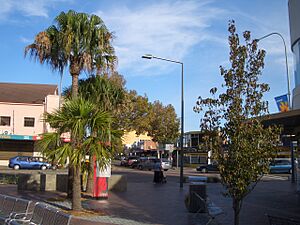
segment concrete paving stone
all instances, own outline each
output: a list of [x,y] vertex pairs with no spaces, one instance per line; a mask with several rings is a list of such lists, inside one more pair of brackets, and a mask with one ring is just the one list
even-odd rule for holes
[[[199,214],[189,213],[185,207],[184,203],[184,199],[189,187],[188,183],[184,184],[183,190],[179,188],[179,179],[177,170],[171,170],[166,172],[167,178],[167,184],[152,184],[153,172],[135,170],[124,168],[113,168],[113,174],[126,174],[128,179],[127,192],[109,192],[109,198],[106,200],[97,200],[87,199],[82,202],[83,207],[87,209],[94,209],[105,214],[101,216],[77,217],[72,218],[71,225],[106,225],[110,224],[119,225],[205,225],[208,221],[210,217],[206,214]],[[299,197],[296,191],[296,185],[291,183],[288,179],[288,176],[272,176],[265,177],[264,181],[259,183],[252,193],[247,196],[244,201],[241,213],[240,225],[263,225],[268,224],[266,213],[272,215],[282,216],[299,219]],[[207,194],[216,210],[222,209],[224,213],[218,215],[214,221],[210,224],[233,225],[233,219],[232,200],[223,196],[221,192],[225,191],[220,183],[207,183]],[[59,192],[43,192],[17,191],[16,185],[0,185],[0,193],[24,198],[36,201],[46,201],[50,199],[60,198],[63,199],[66,194]],[[55,201],[54,203],[59,207],[71,208],[71,203],[68,201]],[[185,168],[184,173],[188,176],[198,176],[200,174],[194,170],[189,170]],[[204,176],[218,176],[214,174],[208,174]]]

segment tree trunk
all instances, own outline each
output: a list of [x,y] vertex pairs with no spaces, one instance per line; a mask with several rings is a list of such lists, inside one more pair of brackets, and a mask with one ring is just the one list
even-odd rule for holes
[[87,185],[86,190],[87,194],[93,195],[91,194],[93,194],[94,182],[94,167],[95,163],[93,158],[94,157],[90,155],[89,158],[89,165],[88,172]]
[[82,210],[81,201],[81,186],[80,182],[81,170],[81,165],[76,165],[78,166],[74,166],[74,171],[73,188],[72,206],[72,210],[77,211],[78,211]]
[[78,84],[79,74],[72,74],[72,99],[76,99],[78,96]]
[[68,184],[67,197],[68,199],[72,199],[73,187],[74,170],[73,166],[70,166],[69,164],[68,171]]
[[240,200],[233,198],[233,202],[234,216],[234,225],[239,225],[239,218],[241,203],[240,205],[241,201]]
[[[72,65],[71,67],[70,65],[70,71],[72,78],[72,99],[74,99],[78,97],[78,81],[79,73],[73,73],[75,72],[71,70]],[[74,198],[72,196],[74,175],[74,169],[71,165],[68,170],[68,190],[67,197],[70,199]],[[72,139],[72,134],[71,136],[71,141],[75,141],[73,140]]]
[[[86,191],[87,193],[92,195],[93,194],[94,184],[94,171],[95,161],[94,157],[90,151],[89,156],[89,164],[88,171],[87,186]],[[95,137],[97,136],[97,132],[96,131],[92,131],[92,136]]]

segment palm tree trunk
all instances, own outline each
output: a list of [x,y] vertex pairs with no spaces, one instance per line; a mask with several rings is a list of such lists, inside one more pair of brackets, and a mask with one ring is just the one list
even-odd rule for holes
[[[94,165],[95,167],[94,157],[91,152],[89,155],[89,165],[88,170],[87,187],[87,193],[92,195],[93,194],[94,184]],[[96,131],[92,131],[92,136],[95,137],[97,136],[97,132]]]
[[87,194],[93,195],[91,194],[93,194],[94,184],[94,166],[95,164],[94,159],[92,155],[89,155],[89,165],[88,172],[87,185],[86,190]]
[[74,99],[78,97],[78,84],[79,74],[72,74],[72,99]]
[[[71,199],[73,198],[72,193],[73,189],[74,177],[74,169],[71,165],[68,170],[68,191],[67,196],[70,200]],[[71,72],[72,80],[72,99],[74,99],[78,97],[78,81],[79,73],[75,73]],[[72,134],[71,136],[71,141],[72,139]],[[71,67],[70,65],[70,69],[71,71]]]
[[80,182],[81,170],[81,165],[78,165],[73,167],[74,169],[73,190],[72,203],[72,210],[77,211],[78,211],[82,210],[81,201],[81,186]]
[[68,199],[72,199],[73,188],[74,172],[74,167],[69,165],[68,170],[68,184],[67,197]]

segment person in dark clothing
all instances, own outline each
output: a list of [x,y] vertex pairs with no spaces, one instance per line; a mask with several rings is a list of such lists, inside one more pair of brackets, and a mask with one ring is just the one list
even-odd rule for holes
[[156,183],[161,183],[162,179],[162,169],[160,160],[157,160],[154,165],[154,177],[153,182]]

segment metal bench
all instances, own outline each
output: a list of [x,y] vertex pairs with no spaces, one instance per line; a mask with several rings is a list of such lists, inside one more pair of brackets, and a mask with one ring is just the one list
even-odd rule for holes
[[17,215],[19,214],[26,213],[28,209],[31,202],[31,201],[26,200],[22,199],[15,198],[13,197],[6,198],[11,201],[15,201],[13,208],[10,210],[9,208],[5,213],[3,210],[3,214],[0,215],[0,224],[4,224],[8,221],[13,218]]
[[36,203],[34,209],[32,213],[29,213],[22,215],[21,214],[17,217],[8,221],[8,224],[16,225],[21,224],[29,224],[27,225],[41,224],[45,213],[47,209],[47,207],[45,204],[41,203]]
[[45,225],[51,225],[56,224],[55,221],[56,214],[58,213],[58,210],[53,208],[47,208],[47,210],[45,210],[44,215],[42,220],[42,224]]
[[[196,196],[200,202],[202,202],[205,208],[205,212],[208,214],[209,218],[208,222],[205,224],[208,225],[216,218],[216,216],[223,214],[224,212],[220,207],[216,207],[213,203],[201,197],[198,193],[194,192],[192,194]],[[202,207],[200,207],[197,213],[201,212],[203,210]]]
[[7,224],[16,225],[54,225],[52,224],[59,225],[69,225],[71,219],[71,215],[66,214],[62,212],[55,208],[49,206],[45,204],[39,202],[35,204],[35,206],[33,212],[31,213],[24,214],[22,218],[21,213],[20,216],[7,221]]
[[14,197],[4,195],[0,194],[0,225],[5,224],[10,224],[15,225],[19,224],[28,225],[54,225],[52,224],[59,225],[70,225],[71,216],[63,212],[58,209],[45,204],[40,202],[34,203],[31,201]]
[[1,194],[0,195],[0,211],[1,211],[3,207],[3,203],[5,199],[6,196]]
[[298,220],[297,220],[290,218],[286,217],[272,216],[267,214],[268,220],[270,225],[300,225],[300,221]]
[[62,212],[57,209],[51,207],[47,207],[44,214],[41,225],[54,225],[52,224],[59,225],[69,225],[71,217],[71,216]]
[[[69,225],[71,220],[71,217],[73,216],[64,213],[60,211],[58,211],[55,217],[55,223],[53,224],[58,225]],[[44,225],[44,223],[42,224]]]
[[7,196],[5,196],[3,202],[2,206],[0,210],[0,219],[1,217],[4,224],[5,218],[6,218],[10,217],[9,216],[13,211],[13,209],[15,205],[15,203],[17,199],[13,197]]

